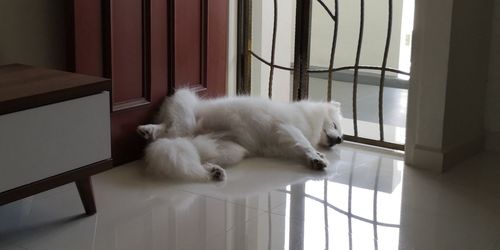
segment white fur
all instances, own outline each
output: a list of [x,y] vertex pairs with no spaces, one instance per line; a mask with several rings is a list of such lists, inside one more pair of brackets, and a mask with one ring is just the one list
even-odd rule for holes
[[267,99],[254,97],[229,97],[205,100],[197,98],[196,94],[186,89],[181,89],[173,96],[166,99],[157,118],[157,124],[139,126],[138,131],[141,135],[152,142],[146,149],[146,160],[148,164],[148,168],[157,173],[182,178],[223,180],[225,176],[224,167],[235,164],[247,156],[264,156],[292,158],[306,163],[314,169],[322,169],[328,166],[328,162],[324,156],[315,149],[316,146],[330,147],[341,142],[342,134],[340,123],[341,117],[339,104],[335,102],[325,103],[306,101],[290,103],[273,102]]

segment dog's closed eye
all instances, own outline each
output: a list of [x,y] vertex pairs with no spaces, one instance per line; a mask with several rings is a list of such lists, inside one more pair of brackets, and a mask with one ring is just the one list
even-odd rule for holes
[[337,131],[338,128],[335,122],[332,122],[332,123],[334,127],[334,129],[336,129]]

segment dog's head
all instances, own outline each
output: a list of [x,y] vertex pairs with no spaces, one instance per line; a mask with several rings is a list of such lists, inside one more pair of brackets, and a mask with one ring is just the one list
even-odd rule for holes
[[319,144],[325,147],[332,147],[343,142],[343,135],[341,125],[342,116],[339,102],[332,101],[332,102],[325,104],[326,115],[324,120]]

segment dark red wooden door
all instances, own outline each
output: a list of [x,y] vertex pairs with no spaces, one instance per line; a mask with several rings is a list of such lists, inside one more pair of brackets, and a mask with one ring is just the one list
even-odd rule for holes
[[112,78],[112,153],[116,165],[134,160],[141,156],[144,142],[135,132],[136,126],[149,122],[164,98],[169,93],[173,93],[174,89],[186,86],[197,89],[202,96],[217,96],[226,94],[227,8],[227,0],[74,0],[75,62],[76,72],[108,77]]

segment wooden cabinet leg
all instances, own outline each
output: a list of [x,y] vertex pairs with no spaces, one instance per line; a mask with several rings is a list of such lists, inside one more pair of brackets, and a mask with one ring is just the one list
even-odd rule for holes
[[87,215],[92,215],[96,213],[96,208],[93,193],[91,180],[91,176],[75,181],[78,191],[84,207],[85,211]]

